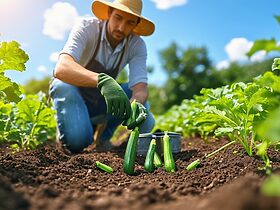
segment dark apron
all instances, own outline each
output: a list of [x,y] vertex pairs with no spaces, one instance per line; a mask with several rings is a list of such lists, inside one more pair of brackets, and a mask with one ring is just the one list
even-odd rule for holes
[[[86,105],[91,107],[93,106],[97,108],[98,109],[96,109],[98,113],[94,113],[93,109],[91,108],[88,109],[90,113],[89,113],[91,117],[102,114],[106,114],[106,105],[105,100],[101,93],[99,89],[95,87],[79,87],[80,92],[86,103]],[[94,72],[99,73],[105,73],[116,79],[117,76],[119,71],[119,67],[121,62],[127,45],[125,45],[124,50],[123,48],[122,53],[117,65],[115,68],[106,70],[104,66],[94,58],[96,57],[98,51],[101,39],[101,25],[100,27],[100,31],[96,48],[95,49],[93,56],[86,66],[84,67],[87,69]],[[100,109],[101,107],[105,107],[101,110]]]

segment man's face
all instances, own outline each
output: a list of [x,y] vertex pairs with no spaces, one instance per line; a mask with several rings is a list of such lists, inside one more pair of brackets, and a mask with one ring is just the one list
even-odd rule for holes
[[114,42],[110,44],[116,44],[120,42],[131,33],[134,28],[136,27],[137,23],[138,17],[135,16],[117,9],[114,9],[109,11],[109,18],[107,32],[108,37],[110,42]]

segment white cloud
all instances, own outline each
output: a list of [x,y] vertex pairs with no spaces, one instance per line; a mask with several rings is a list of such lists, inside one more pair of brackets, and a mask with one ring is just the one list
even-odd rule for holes
[[66,33],[71,30],[71,29],[75,23],[75,22],[79,17],[78,13],[75,7],[68,3],[64,2],[58,2],[54,4],[53,4],[52,8],[47,9],[44,14],[44,18],[45,20],[44,24],[43,33],[44,34],[56,40],[63,40]]
[[257,62],[255,61],[260,61],[264,60],[267,54],[266,53],[264,50],[260,50],[262,51],[259,51],[255,53],[251,56],[250,61]]
[[264,60],[267,54],[266,53],[264,50],[259,51],[255,53],[249,58],[246,54],[250,50],[253,45],[253,41],[249,41],[245,38],[239,37],[241,38],[234,38],[225,46],[225,50],[227,54],[229,59],[227,60],[220,61],[216,66],[217,69],[222,70],[220,69],[228,68],[230,64],[230,62],[250,61],[255,62]]
[[51,53],[51,55],[49,56],[49,60],[54,63],[56,63],[58,61],[59,53],[60,52],[55,52]]
[[179,6],[183,6],[181,5],[187,4],[188,0],[150,0],[155,3],[157,9],[164,10],[168,9],[172,7]]
[[41,65],[37,67],[37,69],[38,71],[43,73],[47,73],[48,71],[47,67],[43,65]]
[[228,68],[230,65],[230,61],[228,60],[222,60],[224,61],[220,61],[216,66],[217,69],[220,70]]
[[249,41],[245,38],[234,38],[225,46],[225,50],[227,53],[230,60],[231,61],[243,61],[248,60],[248,58],[246,54],[249,51],[253,44],[253,42]]

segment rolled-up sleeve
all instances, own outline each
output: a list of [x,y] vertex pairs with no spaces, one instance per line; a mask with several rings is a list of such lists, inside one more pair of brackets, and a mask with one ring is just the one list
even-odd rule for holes
[[91,20],[81,19],[83,20],[78,21],[73,28],[70,33],[67,41],[64,47],[60,53],[65,53],[70,55],[74,58],[76,62],[80,63],[83,55],[85,53],[87,53],[89,46],[92,47],[92,44],[89,43],[93,43],[95,36],[97,32],[96,28],[99,28],[97,27],[93,27],[93,21]]
[[141,82],[146,83],[148,83],[148,79],[146,67],[147,55],[147,50],[146,45],[143,39],[139,37],[138,36],[138,39],[135,43],[134,41],[132,46],[131,47],[131,58],[129,61],[129,87],[131,87]]

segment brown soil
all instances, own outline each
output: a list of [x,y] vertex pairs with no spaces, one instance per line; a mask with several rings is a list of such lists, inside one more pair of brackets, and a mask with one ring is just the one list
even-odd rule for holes
[[[158,169],[153,173],[148,173],[143,170],[144,157],[137,157],[136,173],[132,176],[126,175],[123,171],[123,158],[124,152],[98,152],[92,148],[80,154],[66,154],[53,143],[49,143],[33,151],[24,151],[13,154],[8,149],[0,148],[0,210],[70,210],[113,209],[135,210],[140,209],[163,210],[167,209],[214,210],[280,210],[280,199],[275,197],[266,197],[260,193],[260,187],[266,177],[264,173],[257,168],[262,166],[262,161],[255,157],[249,157],[239,145],[234,145],[222,151],[202,164],[198,169],[191,171],[185,169],[190,162],[198,158],[202,158],[207,153],[211,152],[225,144],[227,140],[218,140],[207,144],[198,139],[184,139],[181,153],[175,155],[177,169],[176,173],[166,173],[163,168]],[[280,153],[275,151],[270,151],[269,155],[273,163],[273,173],[280,174]],[[113,174],[109,174],[96,168],[94,164],[97,160],[111,166],[114,170]]]

